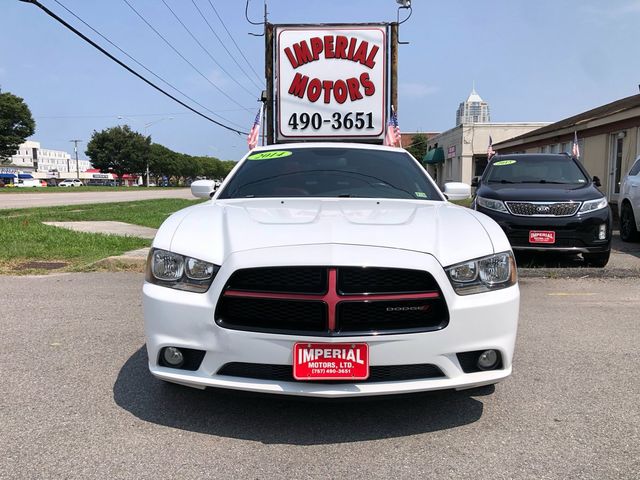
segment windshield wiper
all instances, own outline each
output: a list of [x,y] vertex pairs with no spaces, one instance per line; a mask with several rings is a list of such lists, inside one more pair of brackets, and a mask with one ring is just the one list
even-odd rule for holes
[[571,182],[564,182],[554,181],[542,179],[541,180],[531,181],[522,181],[518,183],[532,183],[551,184],[571,184]]
[[489,180],[488,183],[495,183],[510,184],[517,183],[509,180],[502,179],[500,180]]

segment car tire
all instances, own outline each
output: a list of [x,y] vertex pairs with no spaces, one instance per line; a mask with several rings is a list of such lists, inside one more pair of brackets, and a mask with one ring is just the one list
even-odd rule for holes
[[628,203],[624,203],[622,206],[620,218],[620,236],[623,241],[628,242],[636,241],[639,237],[639,233],[636,227],[636,223],[635,218],[633,211],[631,207]]
[[605,267],[609,260],[610,256],[610,251],[599,253],[587,253],[583,254],[583,259],[584,257],[585,262],[588,266],[601,268]]

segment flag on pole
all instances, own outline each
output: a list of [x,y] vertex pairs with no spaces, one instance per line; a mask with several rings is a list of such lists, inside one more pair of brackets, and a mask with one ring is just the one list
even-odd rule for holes
[[572,156],[578,159],[579,159],[580,155],[579,145],[578,142],[577,131],[574,131],[574,138],[572,148]]
[[250,150],[254,149],[258,143],[261,120],[263,109],[263,105],[261,105],[259,110],[256,116],[252,127],[248,135],[247,139],[248,145]]
[[389,146],[402,146],[401,141],[401,134],[398,122],[397,115],[392,104],[391,109],[391,114],[388,121],[387,125],[387,129],[384,142],[384,145]]
[[493,148],[492,143],[492,138],[493,137],[489,136],[489,146],[488,144],[487,155],[489,161],[496,153]]

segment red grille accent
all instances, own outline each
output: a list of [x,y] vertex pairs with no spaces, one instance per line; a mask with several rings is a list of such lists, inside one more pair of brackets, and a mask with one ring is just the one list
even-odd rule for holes
[[336,331],[336,315],[338,304],[345,302],[354,302],[397,301],[437,299],[440,298],[440,293],[436,292],[384,294],[360,294],[340,295],[338,291],[337,268],[328,268],[328,286],[327,293],[323,294],[307,294],[285,293],[259,292],[251,292],[227,289],[222,295],[226,297],[267,299],[272,300],[313,301],[322,301],[327,307],[327,325],[330,332]]

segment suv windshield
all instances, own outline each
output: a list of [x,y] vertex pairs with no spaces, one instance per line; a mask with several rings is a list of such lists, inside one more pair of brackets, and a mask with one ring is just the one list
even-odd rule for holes
[[490,164],[486,179],[487,183],[543,183],[566,184],[586,184],[590,181],[573,158],[564,155],[550,156],[516,156],[510,157],[506,156],[498,157]]
[[406,153],[380,150],[351,148],[330,148],[297,148],[256,152],[250,155],[221,193],[218,199],[270,197],[349,197],[372,198],[397,198],[441,201],[442,197],[410,155]]

